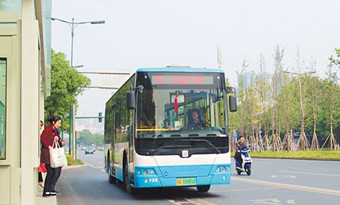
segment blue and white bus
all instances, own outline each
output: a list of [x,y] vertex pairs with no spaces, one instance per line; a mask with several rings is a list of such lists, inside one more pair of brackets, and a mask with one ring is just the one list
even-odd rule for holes
[[105,118],[105,169],[108,174],[108,179],[110,183],[124,182],[127,191],[131,193],[140,188],[171,187],[180,187],[187,186],[196,187],[201,192],[207,192],[213,184],[229,184],[231,173],[231,161],[228,130],[228,106],[230,111],[236,111],[236,97],[228,92],[234,90],[226,87],[224,72],[220,69],[214,69],[182,67],[168,67],[166,68],[139,68],[106,103]]

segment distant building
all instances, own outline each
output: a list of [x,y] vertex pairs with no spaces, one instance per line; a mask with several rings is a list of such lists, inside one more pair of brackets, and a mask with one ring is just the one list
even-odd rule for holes
[[272,84],[272,78],[273,74],[265,72],[260,73],[250,72],[246,72],[241,75],[241,76],[243,83],[243,89],[246,90],[250,87],[254,86],[255,80],[256,78],[260,79],[265,80],[267,84]]

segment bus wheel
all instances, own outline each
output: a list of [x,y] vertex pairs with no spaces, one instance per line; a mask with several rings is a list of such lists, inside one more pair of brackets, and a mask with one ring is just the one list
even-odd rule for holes
[[197,186],[197,190],[200,192],[208,192],[210,188],[210,185],[203,185],[201,186]]
[[126,190],[129,194],[133,195],[135,193],[135,189],[134,188],[130,186],[128,179],[128,165],[127,160],[125,160],[124,165],[124,173],[123,171],[124,177],[123,175],[124,179],[124,182]]

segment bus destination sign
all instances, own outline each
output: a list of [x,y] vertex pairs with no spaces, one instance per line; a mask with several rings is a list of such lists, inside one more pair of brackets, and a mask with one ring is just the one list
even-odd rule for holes
[[213,76],[192,75],[191,76],[187,75],[180,75],[182,76],[176,75],[153,75],[151,79],[152,80],[152,84],[160,84],[171,85],[175,84],[182,85],[210,85],[214,83]]

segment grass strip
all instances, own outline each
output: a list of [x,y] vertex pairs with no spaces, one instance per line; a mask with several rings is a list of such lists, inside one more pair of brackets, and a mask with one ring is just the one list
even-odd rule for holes
[[[333,160],[340,161],[340,151],[332,151],[328,150],[316,151],[304,150],[306,151],[299,150],[297,151],[268,151],[256,152],[254,151],[250,152],[251,157],[256,158],[272,158],[293,159],[300,159],[319,160]],[[232,152],[232,156],[234,156],[234,152]]]

